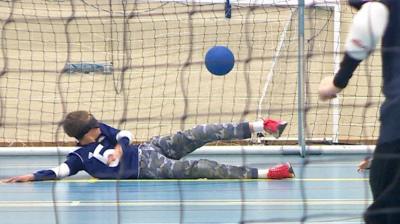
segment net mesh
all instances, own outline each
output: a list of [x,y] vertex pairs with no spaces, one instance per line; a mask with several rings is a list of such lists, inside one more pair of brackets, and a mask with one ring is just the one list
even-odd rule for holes
[[[1,82],[2,123],[1,142],[32,144],[36,143],[67,142],[71,140],[61,134],[58,139],[54,139],[54,132],[66,112],[81,109],[90,111],[100,119],[121,128],[132,130],[139,142],[153,136],[168,133],[200,123],[252,120],[263,117],[277,117],[288,121],[289,125],[283,139],[297,139],[297,5],[275,5],[270,2],[232,4],[232,17],[227,20],[223,3],[203,2],[139,1],[135,2],[97,1],[25,1],[0,1],[2,52],[0,56]],[[372,96],[374,107],[368,110],[365,125],[360,111],[365,103],[368,85],[365,75],[357,75],[340,99],[339,122],[333,123],[332,115],[335,111],[317,99],[317,86],[322,77],[334,74],[337,55],[341,56],[341,48],[353,12],[344,6],[338,11],[323,2],[317,6],[306,9],[305,28],[307,58],[306,62],[307,122],[309,139],[331,139],[336,135],[342,142],[363,140],[362,129],[367,129],[369,139],[376,139],[378,129],[378,105],[381,100],[380,89],[379,63],[374,55],[368,63],[368,69],[371,73]],[[225,77],[212,76],[204,67],[204,54],[214,45],[229,46],[236,58],[235,69]],[[332,133],[334,125],[338,125],[338,133]],[[361,66],[358,72],[364,74],[365,67]],[[79,67],[71,70],[71,65]],[[97,70],[90,66],[99,66]]]
[[[78,110],[89,110],[100,120],[119,128],[133,131],[136,141],[145,141],[153,136],[166,134],[191,127],[195,124],[259,119],[263,117],[273,117],[288,121],[289,125],[281,139],[297,143],[298,132],[297,117],[299,107],[306,111],[306,137],[308,141],[327,142],[337,139],[339,143],[364,144],[378,138],[378,107],[382,100],[379,53],[375,53],[359,67],[350,84],[344,91],[336,107],[319,101],[317,93],[319,81],[324,77],[333,75],[343,54],[343,43],[354,11],[339,2],[323,2],[307,7],[305,18],[306,59],[305,90],[305,105],[297,105],[298,25],[298,6],[285,1],[232,2],[232,18],[225,18],[225,2],[177,1],[103,1],[97,0],[75,1],[0,1],[1,34],[0,71],[0,85],[1,121],[0,144],[5,145],[47,145],[68,143],[72,141],[60,131],[59,124],[67,112]],[[228,46],[236,56],[235,67],[227,76],[220,77],[211,75],[204,66],[204,57],[208,49],[216,45]],[[306,219],[307,204],[304,196],[303,210]],[[184,220],[182,206],[180,221]]]

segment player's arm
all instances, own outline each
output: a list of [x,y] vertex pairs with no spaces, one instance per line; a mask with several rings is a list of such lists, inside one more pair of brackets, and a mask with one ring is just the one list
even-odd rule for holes
[[7,179],[1,180],[1,182],[6,183],[24,182],[26,182],[34,181],[34,175],[32,174],[27,174],[25,175],[15,176]]
[[108,157],[108,164],[110,164],[117,160],[121,160],[120,159],[123,155],[123,151],[129,149],[128,146],[129,145],[132,143],[132,139],[133,139],[131,132],[125,130],[119,131],[116,135],[116,139],[118,143],[114,146],[115,152]]
[[111,139],[115,139],[116,143],[114,149],[115,149],[114,153],[110,155],[107,159],[108,160],[108,164],[110,164],[115,161],[120,159],[121,158],[123,154],[123,150],[128,148],[127,146],[131,144],[133,140],[133,136],[131,132],[126,130],[119,130],[105,124],[102,124],[102,128],[103,134],[107,135]]
[[56,167],[50,169],[40,170],[32,174],[29,174],[12,177],[4,180],[1,182],[8,183],[36,181],[52,180],[65,178],[65,177],[74,175],[78,172],[83,169],[83,164],[78,155],[72,154],[70,154],[65,162]]
[[389,10],[382,2],[369,2],[364,4],[354,17],[350,30],[346,40],[345,48],[346,52],[340,64],[339,70],[335,76],[325,78],[320,82],[319,93],[320,99],[327,100],[336,97],[336,94],[346,87],[355,70],[364,59],[368,57],[370,53],[374,50],[376,45],[382,37],[385,31],[389,17]]

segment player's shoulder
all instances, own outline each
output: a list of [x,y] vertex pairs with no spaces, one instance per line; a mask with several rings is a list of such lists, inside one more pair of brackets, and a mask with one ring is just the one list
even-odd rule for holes
[[94,151],[94,150],[98,144],[99,143],[94,143],[96,144],[90,144],[82,146],[81,146],[68,154],[67,156],[69,157],[72,156],[80,157],[82,159],[83,157],[87,157],[88,153]]
[[100,123],[100,127],[99,125],[102,134],[107,136],[110,135],[114,135],[120,131],[118,129],[113,127],[109,125],[104,123]]
[[67,154],[66,158],[68,159],[66,160],[79,160],[83,162],[85,157],[84,152],[80,150],[80,148],[77,149]]
[[99,125],[100,129],[115,129],[115,128],[108,124],[100,122]]

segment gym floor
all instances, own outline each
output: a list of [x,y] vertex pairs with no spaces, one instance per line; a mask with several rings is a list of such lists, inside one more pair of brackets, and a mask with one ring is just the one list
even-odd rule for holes
[[[46,224],[55,223],[59,224],[116,223],[308,223],[362,223],[362,213],[371,202],[371,197],[368,184],[368,173],[358,173],[356,169],[358,163],[365,155],[313,155],[305,159],[298,156],[233,156],[218,156],[214,155],[206,158],[232,164],[244,164],[255,167],[268,167],[280,162],[291,161],[297,176],[293,179],[281,180],[122,180],[95,180],[83,173],[60,181],[51,181],[27,183],[0,184],[0,224]],[[28,173],[39,169],[52,167],[62,162],[62,158],[51,156],[2,156],[0,160],[0,178]],[[199,159],[194,155],[187,159]]]

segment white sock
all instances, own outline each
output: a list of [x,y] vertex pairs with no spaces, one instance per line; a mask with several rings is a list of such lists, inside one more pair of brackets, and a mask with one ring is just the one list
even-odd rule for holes
[[267,178],[267,176],[269,169],[258,169],[258,177],[259,179],[263,179]]
[[254,133],[260,133],[264,132],[264,121],[262,120],[258,120],[260,121],[256,121],[252,122],[253,130]]

